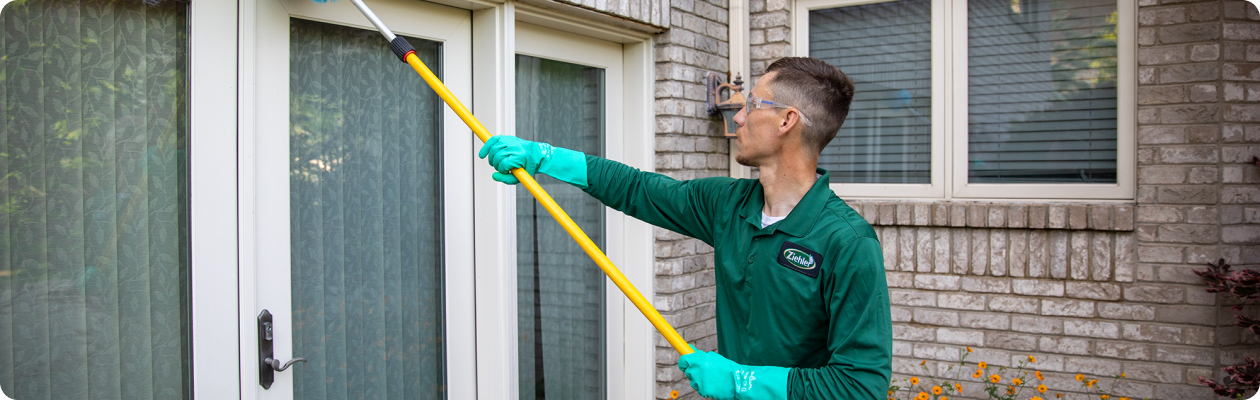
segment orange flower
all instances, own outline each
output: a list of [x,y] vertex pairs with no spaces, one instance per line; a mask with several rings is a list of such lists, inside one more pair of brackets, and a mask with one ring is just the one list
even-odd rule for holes
[[1039,371],[1035,371],[1035,375],[1038,380],[1044,380],[1044,378],[1041,372]]
[[1038,385],[1036,389],[1039,393],[1045,393],[1048,389],[1043,383],[1042,385]]
[[911,385],[918,385],[919,383],[919,379],[916,377],[911,377],[909,382],[910,382]]
[[982,370],[978,370],[971,376],[974,378],[980,378],[982,374],[983,371]]
[[931,397],[925,392],[920,392],[916,397],[916,399],[921,400],[927,400]]
[[1062,397],[1062,393],[1056,393],[1056,398],[1060,398]]
[[942,396],[938,398],[940,399],[938,400],[947,400],[950,398],[946,396]]
[[[679,395],[679,392],[676,390],[672,390],[670,393],[671,400],[672,399],[677,399]],[[891,390],[890,392],[890,396],[892,394]]]
[[1037,396],[1033,396],[1030,400],[1044,400],[1041,397]]
[[1028,356],[1029,363],[1030,362],[1035,363],[1036,361],[1035,357],[1033,356]]
[[1122,397],[1118,400],[1130,400],[1130,399],[1126,397]]
[[956,382],[955,387],[955,388],[958,393],[962,393],[963,392],[961,384],[957,384]]
[[971,349],[968,345],[966,348],[966,349],[968,353],[973,352],[972,347]]
[[990,376],[990,381],[993,383],[997,383],[1001,381],[1001,377],[999,375],[995,374],[994,374]]
[[931,390],[932,394],[936,395],[940,395],[941,394],[943,390],[941,386],[934,386]]
[[1106,394],[1104,394],[1100,396],[1101,400],[1108,400],[1110,396]]
[[926,363],[926,360],[922,360],[924,361],[921,361],[920,365],[922,366],[923,365]]
[[1127,377],[1125,373],[1121,373],[1120,376],[1121,378],[1125,378]]
[[1019,378],[1014,378],[1013,380],[1013,384],[1016,385],[1022,385],[1023,381]]
[[978,367],[981,369],[987,368],[987,363],[983,361],[981,361],[980,363],[979,361]]
[[893,396],[895,392],[896,391],[890,390],[888,392],[889,396]]
[[1098,381],[1095,379],[1085,382],[1088,388],[1092,388],[1092,386]]
[[1085,378],[1083,374],[1077,374],[1075,377],[1076,380],[1080,381],[1084,381],[1084,377]]
[[1008,386],[1007,390],[1007,394],[1015,394],[1015,390],[1014,386]]

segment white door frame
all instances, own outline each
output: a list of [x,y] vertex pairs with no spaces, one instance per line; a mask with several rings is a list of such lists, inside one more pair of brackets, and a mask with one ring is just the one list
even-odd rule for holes
[[[620,105],[608,108],[606,124],[616,124],[621,133],[607,135],[605,155],[647,172],[654,168],[653,68],[650,35],[597,24],[511,1],[474,12],[476,102],[473,111],[493,134],[515,135],[515,54],[520,53],[581,64],[621,70],[621,82],[606,82],[606,94],[617,95]],[[516,190],[524,190],[490,180],[492,169],[481,159],[474,166],[477,241],[477,304],[478,350],[477,354],[478,396],[487,399],[516,398],[519,394],[516,297],[516,252],[499,250],[516,248]],[[606,288],[609,320],[608,399],[650,399],[655,398],[654,329],[614,285]],[[653,242],[651,226],[608,209],[606,254],[648,300],[653,298]],[[621,47],[619,65],[608,65],[607,60],[592,60],[579,49],[590,47],[596,39]],[[545,33],[535,26],[544,26],[564,33]]]
[[[242,7],[241,37],[242,77],[239,153],[239,276],[240,399],[292,399],[292,373],[279,371],[271,388],[265,391],[257,383],[256,316],[265,308],[274,314],[277,359],[288,360],[292,355],[289,235],[289,21],[291,17],[374,30],[350,2],[315,3],[308,0],[257,0]],[[467,257],[472,254],[472,208],[471,171],[467,167],[474,155],[470,141],[471,132],[451,110],[443,107],[443,217],[446,384],[449,398],[473,398],[475,388],[474,326],[473,275]],[[471,98],[471,12],[431,3],[400,0],[374,0],[370,6],[398,34],[443,42],[443,80],[458,98]],[[401,62],[399,79],[421,79]]]

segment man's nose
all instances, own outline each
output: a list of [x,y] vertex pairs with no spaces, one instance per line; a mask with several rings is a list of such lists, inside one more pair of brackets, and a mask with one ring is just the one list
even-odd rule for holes
[[740,127],[744,127],[746,122],[746,115],[747,109],[745,108],[739,111],[733,118],[734,122]]

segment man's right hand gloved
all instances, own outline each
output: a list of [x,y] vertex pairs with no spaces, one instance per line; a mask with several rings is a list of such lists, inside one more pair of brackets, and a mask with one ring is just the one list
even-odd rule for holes
[[478,154],[480,158],[488,158],[490,165],[498,171],[491,176],[494,180],[509,184],[518,184],[519,182],[509,171],[515,168],[522,168],[532,175],[542,173],[583,189],[587,188],[587,167],[585,155],[580,152],[522,139],[512,136],[500,136],[492,136],[484,145]]

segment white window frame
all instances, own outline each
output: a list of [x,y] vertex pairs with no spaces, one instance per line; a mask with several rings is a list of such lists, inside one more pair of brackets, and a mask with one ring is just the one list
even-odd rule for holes
[[[606,68],[620,67],[622,78],[620,82],[605,82],[609,97],[621,92],[619,111],[606,113],[607,123],[620,125],[622,134],[605,137],[605,156],[649,172],[654,168],[654,141],[652,105],[653,68],[651,35],[615,27],[517,2],[508,2],[492,8],[474,11],[474,69],[475,93],[474,112],[492,134],[515,135],[515,54],[525,54]],[[477,354],[478,396],[486,399],[517,398],[519,394],[517,327],[516,252],[496,249],[516,249],[516,191],[525,189],[491,181],[492,168],[480,159],[473,164],[476,210],[477,245],[480,250],[476,259],[477,281]],[[608,336],[607,398],[611,400],[652,398],[655,389],[653,328],[621,292],[605,280]],[[647,299],[653,298],[653,240],[651,226],[609,209],[606,216],[608,238],[605,253]],[[621,45],[621,66],[599,65],[580,55],[592,38]],[[547,48],[538,47],[538,40],[530,40],[546,30],[562,32],[570,36],[549,35]],[[481,142],[474,139],[476,148],[480,150]]]
[[[831,189],[844,198],[893,199],[918,198],[930,199],[1050,201],[1075,200],[1131,200],[1135,197],[1136,101],[1136,0],[1117,0],[1117,96],[1117,183],[1111,184],[968,184],[968,131],[967,0],[932,0],[932,184],[831,184]],[[809,11],[883,2],[888,0],[797,0],[792,7],[793,55],[809,56]]]

